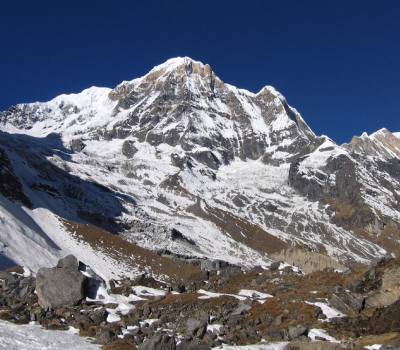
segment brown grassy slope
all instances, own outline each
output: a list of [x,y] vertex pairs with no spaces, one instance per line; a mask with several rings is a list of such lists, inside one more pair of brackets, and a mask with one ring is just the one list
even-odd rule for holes
[[120,261],[135,268],[140,267],[149,267],[155,276],[159,276],[166,275],[170,281],[190,280],[191,276],[199,272],[199,268],[182,262],[178,262],[168,258],[162,257],[151,251],[138,246],[125,240],[120,236],[112,234],[93,225],[89,224],[80,224],[64,220],[63,223],[65,228],[77,239],[89,244],[95,250],[104,252],[109,256],[117,261]]

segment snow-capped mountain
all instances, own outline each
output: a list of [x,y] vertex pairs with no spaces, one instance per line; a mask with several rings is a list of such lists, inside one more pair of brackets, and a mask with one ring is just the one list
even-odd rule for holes
[[[34,268],[43,248],[50,258],[58,256],[60,251],[72,251],[82,260],[112,275],[118,267],[124,274],[132,268],[132,261],[121,269],[121,256],[130,254],[114,247],[112,253],[107,245],[109,235],[136,248],[165,255],[219,259],[246,266],[268,265],[276,252],[292,246],[306,247],[348,262],[366,262],[389,253],[399,253],[400,213],[400,139],[386,130],[352,139],[351,143],[340,146],[325,136],[316,136],[296,110],[288,105],[284,97],[269,85],[254,93],[224,83],[209,66],[186,57],[171,59],[153,69],[143,77],[123,82],[113,89],[92,87],[77,94],[59,96],[48,102],[16,105],[0,114],[0,150],[22,195],[16,199],[3,189],[2,210],[12,217],[24,212],[18,233],[0,233],[4,254]],[[17,252],[27,248],[29,242],[36,242],[40,249],[32,248],[35,254],[23,258]],[[22,202],[21,196],[25,196],[31,205]],[[27,230],[28,222],[35,226]],[[51,247],[46,239],[58,247]]]

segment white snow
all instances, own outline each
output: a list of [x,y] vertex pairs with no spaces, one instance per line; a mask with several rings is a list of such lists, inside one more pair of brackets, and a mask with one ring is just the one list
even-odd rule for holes
[[96,297],[97,298],[93,299],[87,298],[88,301],[96,301],[105,304],[113,303],[118,305],[115,309],[108,308],[107,311],[109,312],[108,319],[107,317],[108,322],[115,322],[120,321],[120,314],[124,315],[128,314],[130,310],[134,308],[134,306],[132,303],[146,299],[140,297],[133,293],[127,296],[118,294],[113,294],[108,292],[105,286],[99,286]]
[[243,289],[238,292],[238,294],[217,293],[201,289],[197,291],[198,294],[202,294],[197,298],[202,299],[206,299],[217,298],[223,296],[228,296],[233,297],[239,300],[244,300],[248,299],[255,300],[262,302],[263,302],[268,298],[272,298],[273,296],[269,294],[256,291],[257,290],[251,290]]
[[207,327],[207,331],[209,331],[215,333],[219,333],[224,326],[221,324],[208,324]]
[[378,350],[383,346],[380,344],[375,344],[371,345],[368,345],[363,347],[369,350]]
[[91,344],[87,338],[80,337],[72,331],[64,331],[46,330],[36,325],[17,325],[4,321],[0,320],[0,349],[15,350],[54,350],[58,349],[69,350],[74,350],[78,349],[83,350],[101,349],[100,345]]
[[328,334],[327,333],[325,330],[321,329],[315,329],[315,328],[309,330],[308,336],[311,340],[315,341],[317,337],[320,338],[325,339],[326,341],[338,343],[340,342],[333,337]]
[[159,319],[155,318],[151,319],[146,319],[142,321],[140,321],[140,326],[143,327],[146,325],[150,326],[155,323],[159,321]]
[[238,293],[239,296],[241,296],[254,300],[264,300],[268,298],[272,298],[273,296],[267,293],[263,293],[255,290],[241,289]]
[[202,299],[207,299],[218,298],[222,296],[228,296],[233,297],[240,300],[245,300],[246,298],[247,297],[240,296],[233,294],[220,293],[212,292],[201,289],[196,292],[199,294],[203,294],[197,298]]
[[3,247],[2,248],[3,253],[21,266],[26,266],[35,271],[40,267],[54,265],[59,257],[59,251],[54,243],[51,239],[36,223],[23,208],[19,204],[11,202],[0,194],[0,223],[1,227],[0,234],[0,241]]
[[323,313],[326,317],[328,321],[333,318],[340,317],[344,317],[345,315],[339,311],[334,308],[330,306],[329,306],[327,302],[306,302],[307,304],[316,306],[321,308],[321,309]]
[[247,345],[239,346],[235,346],[223,345],[220,347],[214,347],[213,350],[281,350],[285,349],[285,348],[288,343],[289,342],[276,342],[278,343],[261,344]]
[[167,292],[163,290],[148,287],[140,286],[133,286],[132,289],[133,293],[140,297],[147,297],[164,296]]
[[108,309],[106,309],[109,313],[107,317],[107,322],[111,323],[113,322],[117,322],[121,321],[121,317],[116,314],[114,309],[106,308]]

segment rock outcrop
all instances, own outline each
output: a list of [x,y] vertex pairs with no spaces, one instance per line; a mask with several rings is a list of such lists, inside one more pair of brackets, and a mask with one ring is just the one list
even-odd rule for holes
[[366,301],[367,305],[377,307],[387,306],[395,302],[400,299],[400,266],[394,266],[384,271],[381,282],[381,285],[378,291],[369,296]]
[[309,273],[317,271],[321,271],[326,269],[330,269],[344,271],[348,269],[345,266],[336,260],[326,255],[298,248],[290,248],[271,255],[276,260],[280,260],[292,265],[299,267],[304,273]]

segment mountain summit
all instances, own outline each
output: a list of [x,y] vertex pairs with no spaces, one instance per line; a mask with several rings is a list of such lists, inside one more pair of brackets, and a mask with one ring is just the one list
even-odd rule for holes
[[[113,89],[92,87],[77,94],[61,95],[48,102],[20,104],[0,113],[0,149],[7,179],[31,205],[22,209],[4,185],[2,209],[15,233],[1,231],[0,239],[4,244],[4,254],[22,264],[36,268],[40,255],[49,265],[63,252],[70,252],[111,278],[117,274],[136,274],[138,263],[132,260],[133,251],[144,260],[158,256],[180,259],[206,259],[221,260],[246,267],[269,264],[288,256],[291,247],[320,252],[346,264],[365,263],[390,253],[399,254],[400,203],[400,167],[397,138],[388,131],[380,132],[375,136],[362,136],[341,147],[327,137],[315,135],[300,115],[275,88],[267,86],[256,94],[224,83],[207,64],[184,57],[170,59],[142,77],[123,82]],[[37,254],[18,254],[27,246]],[[165,273],[153,264],[154,274]]]

